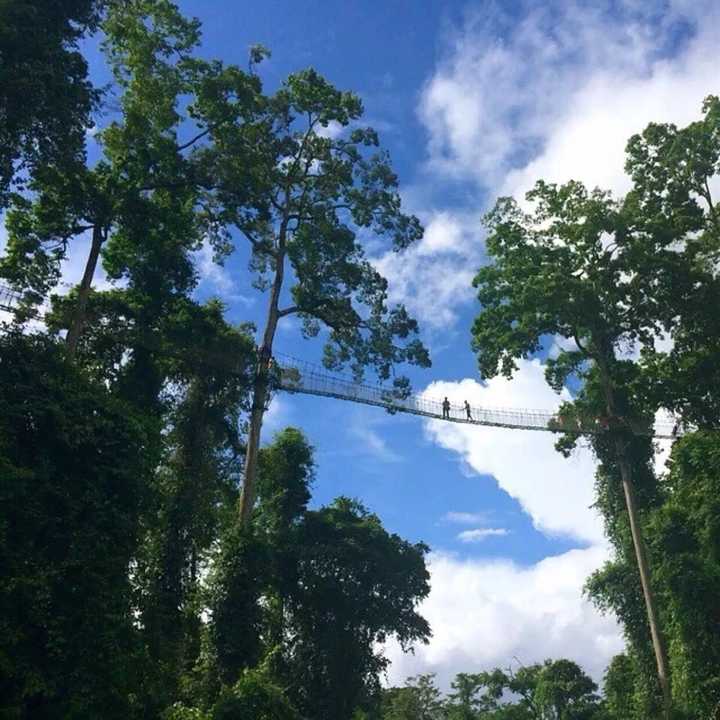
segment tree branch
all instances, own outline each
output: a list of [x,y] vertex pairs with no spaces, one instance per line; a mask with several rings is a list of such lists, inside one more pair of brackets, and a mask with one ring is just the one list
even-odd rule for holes
[[591,356],[591,355],[587,349],[583,345],[580,341],[576,331],[574,331],[573,334],[573,339],[576,344],[581,352],[585,355],[589,357]]
[[301,308],[298,306],[291,306],[284,309],[278,311],[278,319],[301,311]]
[[704,196],[708,204],[710,213],[713,223],[717,229],[719,225],[720,221],[713,203],[708,181],[708,177],[706,175],[704,178],[704,183],[705,191]]
[[177,146],[177,151],[180,152],[189,147],[210,133],[211,128],[209,127],[199,133],[191,139],[185,143],[181,145]]

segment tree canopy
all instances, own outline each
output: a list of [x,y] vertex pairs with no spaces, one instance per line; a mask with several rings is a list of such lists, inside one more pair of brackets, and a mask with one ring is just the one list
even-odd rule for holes
[[[270,51],[253,45],[245,68],[201,54],[201,26],[169,0],[0,0],[0,210],[8,235],[0,275],[22,298],[0,328],[0,716],[19,719],[282,720],[640,720],[709,718],[720,708],[720,453],[718,449],[720,361],[720,205],[713,195],[720,175],[720,99],[707,97],[698,120],[685,127],[652,123],[626,145],[630,190],[621,198],[574,181],[555,185],[540,180],[524,200],[501,198],[487,216],[487,262],[474,280],[480,306],[471,335],[482,378],[514,375],[519,358],[541,357],[550,387],[574,391],[558,412],[558,449],[568,455],[579,441],[589,444],[597,458],[596,501],[612,551],[610,560],[587,579],[586,592],[600,610],[616,614],[627,646],[608,666],[601,686],[570,658],[507,658],[508,667],[470,667],[441,683],[426,672],[387,688],[388,641],[408,652],[432,637],[421,607],[431,592],[427,544],[399,537],[359,498],[312,499],[319,455],[302,429],[288,426],[261,444],[261,426],[277,380],[274,344],[280,324],[297,317],[303,338],[320,338],[325,366],[392,382],[390,394],[408,395],[403,365],[430,366],[417,325],[368,256],[368,244],[401,253],[423,238],[422,224],[401,205],[399,180],[355,93],[337,88],[312,68],[297,70],[268,90],[259,72]],[[263,325],[231,321],[222,300],[198,301],[197,252],[204,248],[221,264],[234,254],[249,258],[248,277],[266,302]],[[651,429],[657,412],[670,412],[677,430],[667,468],[656,470]],[[113,80],[108,88],[93,87],[82,46],[97,37]],[[66,293],[64,266],[80,256],[81,280]]]

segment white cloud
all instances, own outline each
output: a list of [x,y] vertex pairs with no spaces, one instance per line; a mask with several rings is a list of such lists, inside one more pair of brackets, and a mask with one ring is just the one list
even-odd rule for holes
[[[457,453],[472,471],[480,475],[492,475],[502,489],[518,501],[531,518],[536,528],[549,535],[566,535],[581,541],[595,543],[603,539],[602,524],[598,514],[591,506],[594,501],[594,461],[590,451],[582,446],[567,460],[554,450],[555,435],[547,432],[512,430],[430,420],[425,423],[426,434],[434,442]],[[458,382],[434,382],[422,393],[428,397],[447,396],[452,404],[460,406],[465,399],[474,407],[488,407],[529,408],[554,411],[562,400],[545,383],[543,365],[537,360],[519,362],[517,372],[512,380],[496,377],[483,385],[469,378]]]
[[382,436],[372,428],[369,423],[360,419],[350,427],[351,434],[360,441],[366,453],[381,461],[394,463],[402,461],[402,456],[393,450]]
[[430,221],[425,229],[424,236],[417,247],[417,252],[421,255],[433,255],[441,253],[459,253],[463,251],[463,240],[464,230],[458,218],[446,211],[437,213]]
[[659,62],[654,65],[649,76],[627,78],[620,72],[599,72],[574,94],[571,100],[572,109],[557,119],[548,132],[544,151],[526,166],[509,174],[502,187],[501,194],[521,195],[531,187],[538,178],[559,182],[575,179],[622,194],[630,188],[629,178],[624,174],[625,144],[631,135],[640,131],[651,121],[687,124],[699,116],[702,100],[708,93],[718,91],[716,55],[717,36],[711,49],[702,41],[677,63]]
[[457,536],[457,539],[464,543],[475,543],[483,541],[489,537],[499,536],[506,536],[509,534],[509,530],[502,528],[478,528],[460,532]]
[[487,514],[486,512],[474,512],[450,511],[443,515],[442,520],[448,523],[470,525],[486,522]]
[[200,286],[217,293],[221,299],[227,302],[237,302],[244,305],[249,305],[253,303],[254,299],[237,292],[236,283],[227,270],[221,265],[216,262],[213,248],[209,241],[205,240],[199,250],[194,253],[195,266],[199,276]]
[[456,321],[458,308],[473,298],[472,280],[481,260],[482,246],[482,231],[479,219],[475,213],[469,214],[438,212],[431,215],[425,222],[425,236],[418,244],[402,253],[388,252],[372,260],[378,270],[388,280],[390,301],[405,303],[412,314],[419,319],[423,326],[435,331],[452,326]]
[[293,413],[292,403],[285,398],[275,394],[272,399],[263,419],[263,440],[267,442],[271,441],[274,434],[291,424],[291,420]]
[[623,644],[616,621],[612,616],[601,616],[583,596],[582,588],[588,575],[606,560],[606,551],[601,545],[546,558],[534,565],[523,567],[506,560],[462,560],[444,553],[434,553],[429,560],[432,590],[420,609],[434,630],[430,644],[417,646],[414,654],[404,655],[395,642],[387,644],[386,654],[392,660],[388,680],[389,684],[401,684],[406,677],[421,672],[436,672],[441,685],[447,689],[453,676],[459,672],[473,672],[523,663],[528,664],[550,657],[565,657],[573,659],[599,681],[610,658],[622,650]]
[[[623,172],[625,144],[630,135],[641,130],[649,121],[687,123],[698,116],[702,97],[718,90],[716,50],[720,34],[720,8],[715,2],[673,3],[666,7],[625,2],[617,6],[551,2],[543,5],[526,4],[520,21],[496,9],[474,13],[449,41],[449,53],[426,85],[419,108],[420,117],[429,131],[429,164],[432,171],[475,180],[494,195],[523,193],[539,178],[562,182],[574,178],[622,192],[629,186]],[[683,45],[683,30],[694,26],[695,34]],[[668,59],[674,45],[680,52]]]

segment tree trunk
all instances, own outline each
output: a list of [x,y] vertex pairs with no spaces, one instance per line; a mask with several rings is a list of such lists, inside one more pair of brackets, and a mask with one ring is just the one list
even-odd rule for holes
[[99,225],[94,225],[92,232],[92,241],[90,251],[78,292],[77,304],[66,339],[67,353],[70,359],[74,359],[78,342],[84,326],[88,299],[102,244],[104,240],[102,229]]
[[[648,559],[641,528],[638,521],[635,494],[632,478],[631,466],[627,456],[626,445],[622,438],[617,437],[615,441],[615,450],[619,467],[638,570],[639,572],[657,667],[658,679],[663,694],[664,720],[670,720],[672,712],[672,701],[667,657],[664,640],[660,628],[655,598],[652,588]],[[611,422],[616,416],[616,403],[607,365],[603,363],[599,363],[608,414]]]
[[[254,507],[258,457],[261,429],[269,392],[269,373],[274,337],[279,317],[278,311],[280,294],[282,287],[284,271],[284,261],[283,242],[281,242],[268,310],[268,315],[262,343],[259,349],[259,355],[253,389],[253,396],[244,470],[242,492],[240,500],[240,521],[242,525],[248,524]],[[283,229],[281,236],[285,234]]]
[[[621,475],[635,553],[643,592],[656,662],[659,682],[663,695],[664,714],[665,720],[670,720],[672,701],[666,651],[663,637],[660,628],[655,599],[651,584],[649,567],[644,540],[638,523],[634,489],[632,484],[630,467],[625,457],[624,448],[617,447]],[[622,445],[622,441],[618,440],[618,445]]]

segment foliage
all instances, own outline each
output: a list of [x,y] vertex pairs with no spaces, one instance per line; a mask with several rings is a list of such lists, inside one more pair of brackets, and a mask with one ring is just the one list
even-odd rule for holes
[[291,705],[280,687],[273,683],[267,674],[261,670],[245,670],[232,688],[224,692],[214,707],[212,715],[212,720],[233,720],[237,718],[253,718],[253,720],[300,720],[301,717]]
[[[525,206],[504,197],[487,217],[489,264],[475,278],[481,310],[473,327],[473,344],[483,376],[512,375],[519,358],[544,354],[549,338],[562,338],[564,350],[546,362],[548,383],[558,392],[570,381],[578,389],[559,411],[556,428],[575,426],[557,445],[566,454],[586,431],[598,460],[597,501],[614,554],[589,580],[586,590],[599,607],[619,616],[629,647],[608,666],[602,700],[592,679],[569,659],[457,675],[445,697],[430,674],[410,678],[404,687],[382,690],[383,644],[392,637],[406,650],[431,636],[417,606],[430,593],[425,546],[391,534],[361,502],[343,497],[321,508],[310,505],[315,466],[313,448],[299,429],[287,428],[260,449],[260,428],[272,387],[272,351],[277,326],[287,317],[298,316],[305,338],[323,333],[325,365],[394,379],[394,395],[407,395],[409,383],[394,373],[401,364],[430,365],[414,319],[389,301],[388,285],[364,252],[366,237],[400,253],[422,237],[420,223],[401,209],[397,178],[374,130],[363,126],[360,97],[337,89],[312,68],[291,74],[274,93],[265,91],[255,69],[270,52],[253,45],[248,70],[197,57],[201,27],[168,0],[0,1],[0,203],[9,235],[0,275],[24,295],[14,321],[0,330],[0,713],[4,717],[307,720],[648,720],[661,714],[653,655],[625,505],[630,484],[648,551],[661,626],[666,631],[677,718],[708,717],[720,701],[720,506],[718,428],[720,207],[712,194],[720,168],[720,99],[708,97],[699,120],[683,128],[653,123],[629,141],[627,167],[633,187],[621,200],[577,183],[536,185]],[[270,295],[259,349],[248,324],[229,325],[220,302],[199,303],[192,297],[198,281],[194,253],[206,243],[221,263],[241,242],[249,245],[254,284]],[[687,433],[675,443],[666,474],[655,475],[650,430],[657,409],[670,410]],[[98,29],[117,92],[116,106],[90,84],[79,42]],[[62,279],[62,263],[89,244],[81,284],[53,302],[39,327],[28,322]],[[110,119],[92,132],[100,157],[88,163],[85,144],[97,109]],[[92,290],[100,263],[113,288]],[[245,524],[236,517],[241,487],[247,498]]]
[[404,648],[417,641],[427,641],[430,632],[428,624],[416,611],[416,604],[429,593],[428,574],[423,561],[427,546],[411,544],[384,530],[379,519],[355,501],[340,497],[330,506],[306,513],[299,528],[295,555],[298,581],[287,597],[288,630],[293,640],[286,657],[289,675],[295,681],[290,693],[302,713],[314,712],[317,718],[350,718],[355,707],[370,702],[378,690],[379,677],[389,663],[376,648],[393,635]]
[[434,675],[429,674],[408,678],[403,687],[386,689],[383,694],[382,713],[383,720],[438,720],[444,716],[444,706],[441,694],[434,682]]
[[452,683],[453,692],[444,699],[434,683],[434,675],[423,675],[409,679],[403,688],[389,688],[384,694],[382,720],[604,720],[604,704],[596,694],[597,686],[574,662],[563,659],[520,668],[516,671],[499,669],[472,674],[462,673],[457,675]]
[[[376,368],[383,379],[388,377],[393,363],[406,361],[427,364],[427,353],[416,338],[417,325],[401,307],[387,307],[387,283],[366,259],[357,235],[363,228],[389,241],[394,250],[403,250],[423,235],[418,219],[401,213],[396,177],[386,152],[374,151],[379,142],[374,130],[355,126],[362,114],[362,104],[354,93],[339,91],[312,69],[290,75],[276,94],[259,97],[243,118],[246,79],[231,67],[215,79],[226,94],[204,92],[195,106],[196,119],[212,143],[197,154],[213,168],[214,184],[210,191],[223,223],[235,226],[250,244],[258,288],[275,288],[270,298],[270,309],[281,318],[298,313],[308,335],[316,335],[319,322],[330,330],[325,359],[333,365],[351,360],[357,374],[368,364]],[[245,158],[236,151],[252,143],[258,148],[252,157],[255,186],[236,182],[238,170]],[[280,290],[287,281],[292,304],[280,309]],[[407,341],[404,349],[394,344],[395,339]],[[293,274],[285,279],[285,264]],[[334,127],[343,131],[336,138]]]
[[92,125],[91,112],[99,99],[99,93],[89,82],[87,62],[78,48],[81,38],[96,28],[104,2],[100,0],[65,0],[61,3],[38,0],[1,0],[0,5],[0,209],[6,205],[8,191],[15,180],[21,185],[39,166],[50,165],[65,167],[78,161],[83,156],[86,132]]
[[7,717],[127,717],[129,695],[137,680],[132,663],[136,648],[131,615],[131,590],[128,569],[137,539],[140,507],[144,494],[142,483],[146,430],[141,419],[102,386],[65,362],[61,349],[45,337],[11,333],[0,337],[0,465],[1,484],[0,559],[4,579],[0,586],[0,620],[2,640],[0,663],[2,710]]
[[429,629],[425,620],[416,613],[416,605],[429,591],[424,560],[425,546],[411,544],[385,531],[377,518],[356,502],[341,498],[328,507],[313,511],[307,510],[308,488],[313,476],[312,450],[300,432],[288,427],[261,454],[259,486],[260,501],[253,526],[236,525],[225,540],[211,585],[213,617],[209,633],[221,675],[229,684],[264,656],[268,667],[298,711],[310,717],[350,719],[357,708],[373,704],[386,663],[377,645],[393,635],[405,646],[426,639]]

